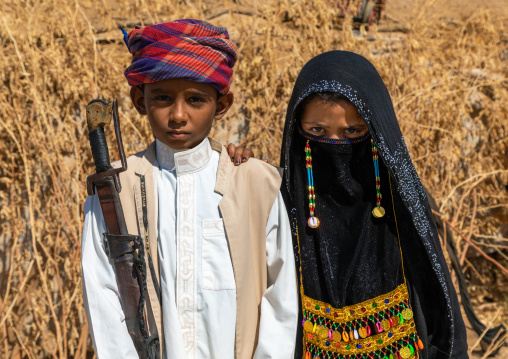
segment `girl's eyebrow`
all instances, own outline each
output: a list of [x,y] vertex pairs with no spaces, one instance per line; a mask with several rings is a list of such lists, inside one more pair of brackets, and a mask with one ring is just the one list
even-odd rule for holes
[[318,120],[307,120],[304,122],[302,120],[302,123],[304,123],[307,125],[319,125],[321,127],[327,127],[326,124],[324,124]]
[[367,125],[363,123],[359,123],[361,124],[354,124],[347,127],[348,128],[362,128],[367,127]]

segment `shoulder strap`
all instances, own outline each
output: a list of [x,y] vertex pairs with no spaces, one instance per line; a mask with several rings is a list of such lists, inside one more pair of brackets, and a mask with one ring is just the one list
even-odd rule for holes
[[145,241],[146,251],[148,255],[148,262],[154,287],[160,304],[161,302],[161,296],[159,283],[155,271],[151,254],[148,232],[147,204],[146,195],[146,190],[145,175],[140,176],[141,188],[142,203],[143,223],[144,227]]

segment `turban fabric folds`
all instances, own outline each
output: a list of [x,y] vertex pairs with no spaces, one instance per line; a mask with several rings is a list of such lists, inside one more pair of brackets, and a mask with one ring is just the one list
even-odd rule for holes
[[170,79],[184,79],[209,84],[218,90],[221,95],[229,91],[234,65],[237,59],[236,46],[229,38],[227,30],[222,27],[216,27],[206,22],[192,19],[183,19],[135,29],[130,32],[127,39],[129,49],[133,56],[131,64],[125,71],[125,76],[130,86],[135,86]]

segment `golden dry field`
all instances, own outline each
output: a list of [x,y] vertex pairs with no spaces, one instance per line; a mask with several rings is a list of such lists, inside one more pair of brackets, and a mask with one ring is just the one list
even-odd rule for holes
[[[486,326],[508,323],[508,37],[508,6],[504,0],[493,0],[493,6],[485,7],[485,1],[450,1],[425,1],[389,0],[380,23],[369,28],[352,24],[353,7],[344,0],[273,0],[269,1],[155,0],[5,0],[0,5],[0,145],[0,358],[94,358],[83,305],[80,257],[80,241],[87,176],[94,172],[84,114],[85,105],[93,98],[118,99],[125,149],[128,155],[143,149],[153,140],[148,122],[133,111],[123,73],[131,58],[117,25],[130,30],[137,24],[143,25],[183,18],[201,18],[228,29],[240,52],[234,83],[235,105],[227,118],[214,126],[214,135],[225,142],[230,140],[246,145],[275,165],[278,161],[285,111],[298,71],[307,60],[324,51],[339,49],[358,52],[373,62],[387,84],[414,163],[423,182],[437,201],[440,215],[453,234],[475,309]],[[469,344],[476,358],[485,357],[474,337]],[[108,136],[112,158],[118,159],[112,130]],[[508,357],[506,345],[496,358]]]

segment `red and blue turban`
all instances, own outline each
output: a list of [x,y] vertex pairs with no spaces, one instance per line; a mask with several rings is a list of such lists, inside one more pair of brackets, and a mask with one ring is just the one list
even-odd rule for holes
[[234,65],[237,59],[236,46],[229,38],[227,30],[222,27],[216,27],[206,22],[192,19],[183,19],[135,29],[128,34],[127,44],[133,56],[131,64],[125,71],[125,76],[130,86],[135,86],[170,79],[183,79],[210,84],[223,94],[229,91]]

